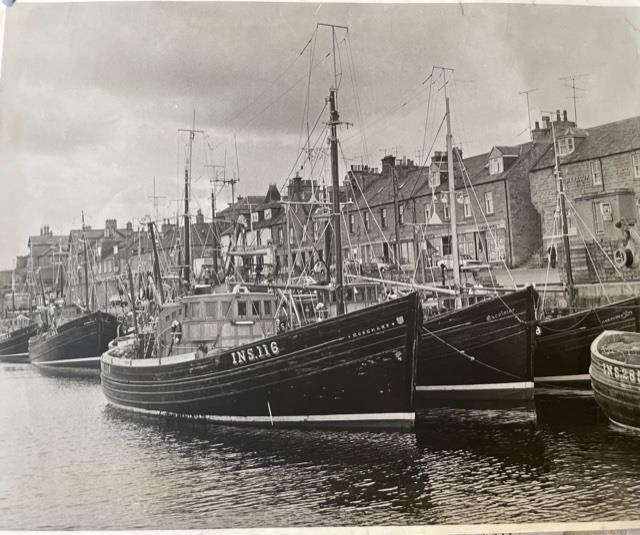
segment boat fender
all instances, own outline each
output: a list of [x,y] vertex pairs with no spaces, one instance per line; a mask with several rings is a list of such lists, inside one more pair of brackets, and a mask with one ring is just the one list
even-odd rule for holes
[[174,338],[174,343],[178,343],[181,341],[182,335],[182,327],[181,323],[177,320],[174,320],[171,325],[171,329],[173,340]]

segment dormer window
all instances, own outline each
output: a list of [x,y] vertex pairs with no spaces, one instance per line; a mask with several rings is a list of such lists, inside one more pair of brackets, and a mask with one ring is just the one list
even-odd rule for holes
[[493,158],[489,160],[489,174],[492,175],[498,174],[503,172],[504,171],[504,167],[503,158]]
[[264,213],[264,219],[266,220],[270,220],[272,216],[272,212],[271,209],[266,209]]
[[259,216],[258,212],[252,212],[251,215],[251,221],[254,222],[258,222],[259,220]]
[[574,137],[564,137],[566,138],[561,138],[556,141],[556,149],[558,156],[562,156],[570,154],[574,151],[575,146],[574,145]]

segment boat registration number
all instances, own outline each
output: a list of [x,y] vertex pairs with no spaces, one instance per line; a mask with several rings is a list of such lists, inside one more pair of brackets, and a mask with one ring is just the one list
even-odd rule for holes
[[232,360],[234,366],[239,366],[251,363],[278,355],[280,352],[277,341],[273,341],[268,344],[260,344],[244,349],[231,352]]
[[620,366],[611,365],[603,362],[602,365],[602,370],[604,374],[619,381],[634,384],[640,384],[640,370],[637,370]]

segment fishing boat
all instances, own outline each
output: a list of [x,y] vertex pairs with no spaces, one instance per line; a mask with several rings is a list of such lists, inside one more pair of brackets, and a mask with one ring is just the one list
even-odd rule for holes
[[575,288],[571,262],[571,250],[563,179],[556,147],[555,123],[551,122],[552,137],[554,154],[554,173],[558,189],[560,219],[562,227],[563,249],[567,252],[564,264],[566,275],[569,314],[540,321],[536,331],[534,363],[536,385],[544,387],[589,387],[590,347],[595,338],[605,330],[628,331],[635,332],[640,331],[640,299],[633,297],[576,311],[575,300]]
[[[43,372],[92,376],[100,377],[100,356],[108,347],[109,342],[117,337],[118,323],[116,316],[105,312],[89,310],[88,267],[86,240],[83,238],[85,306],[65,304],[63,298],[56,303],[52,302],[44,313],[45,319],[41,333],[29,339],[29,361]],[[44,304],[45,297],[43,292],[42,299]],[[85,228],[83,216],[83,229]]]
[[588,388],[590,383],[589,366],[591,361],[590,348],[594,339],[606,330],[636,332],[640,331],[640,299],[632,297],[627,299],[539,322],[536,333],[534,366],[536,384],[540,386],[568,386]]
[[528,287],[499,297],[494,297],[429,319],[422,325],[422,340],[418,361],[416,402],[418,407],[452,406],[480,408],[516,405],[533,399],[533,362],[536,291]]
[[597,337],[591,345],[591,361],[589,372],[595,399],[602,410],[613,423],[619,426],[636,430],[640,430],[640,333],[634,333],[606,330]]
[[15,363],[29,363],[29,358],[28,345],[29,339],[37,334],[37,327],[34,323],[1,335],[0,336],[0,362]]
[[[455,208],[450,210],[452,249],[452,267],[456,290],[452,301],[454,306],[449,312],[426,318],[422,328],[422,341],[418,361],[416,393],[418,407],[425,408],[449,406],[471,408],[501,408],[525,404],[533,399],[533,334],[537,296],[536,291],[529,287],[500,296],[496,295],[467,306],[462,306],[461,283],[457,229],[454,157],[458,160],[461,173],[466,173],[460,152],[453,148],[453,137],[451,131],[449,97],[446,95],[447,157],[449,184],[449,203]],[[445,289],[432,288],[437,293]]]
[[99,376],[100,372],[100,355],[107,350],[108,343],[116,337],[118,325],[116,317],[105,312],[97,311],[89,314],[80,313],[73,319],[68,318],[58,328],[51,326],[44,332],[34,337],[29,340],[29,358],[31,363],[43,371]]
[[[415,360],[422,314],[416,293],[365,309],[282,333],[257,339],[232,348],[210,350],[203,343],[195,350],[168,355],[169,344],[155,343],[153,357],[139,359],[135,343],[122,341],[102,356],[102,386],[107,400],[115,407],[136,412],[195,417],[215,422],[275,426],[285,425],[327,427],[410,429],[414,424],[413,399]],[[223,304],[228,296],[212,294],[208,296],[190,296],[191,304],[196,300]],[[251,322],[251,318],[237,316],[238,306],[225,322],[229,325]],[[157,333],[167,332],[168,326],[161,320]]]

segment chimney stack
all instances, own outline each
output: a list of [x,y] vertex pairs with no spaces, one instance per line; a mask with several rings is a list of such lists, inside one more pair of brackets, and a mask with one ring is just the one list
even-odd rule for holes
[[567,110],[563,110],[563,121],[566,122],[568,121],[567,116]]
[[557,122],[560,122],[561,120],[560,110],[556,110],[556,114]]

